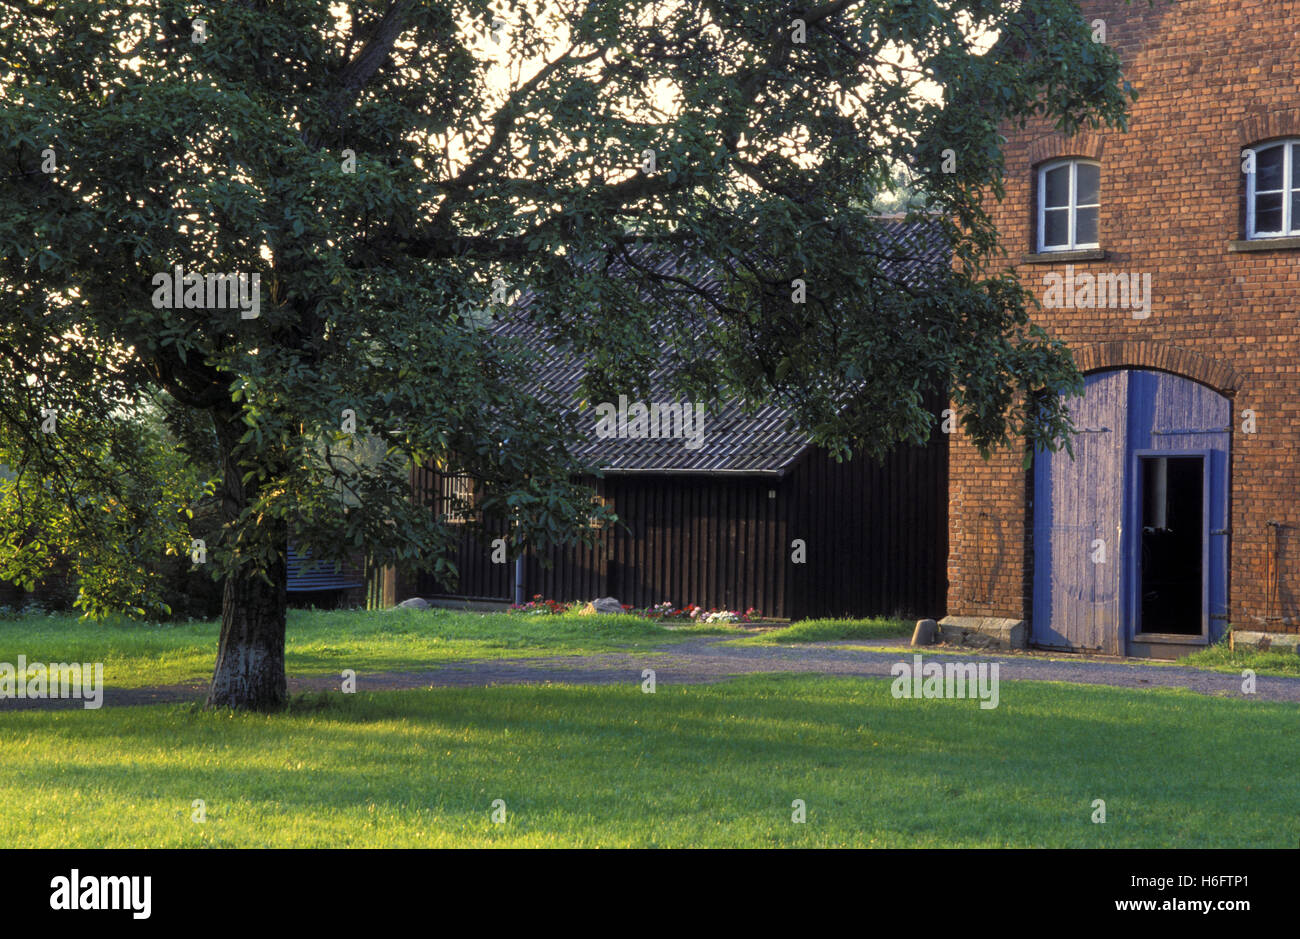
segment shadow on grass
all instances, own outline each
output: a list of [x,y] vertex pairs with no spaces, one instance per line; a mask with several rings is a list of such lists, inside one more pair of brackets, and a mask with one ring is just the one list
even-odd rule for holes
[[[286,714],[271,716],[203,712],[181,706],[24,717],[5,727],[10,753],[0,773],[4,792],[54,788],[78,805],[89,798],[121,815],[153,798],[183,806],[201,796],[229,826],[230,843],[257,843],[254,821],[271,817],[311,828],[335,817],[396,819],[392,825],[431,826],[465,840],[554,836],[560,843],[997,845],[1098,846],[1295,846],[1300,762],[1294,743],[1300,715],[1294,705],[1215,699],[1177,691],[1140,691],[1020,682],[1003,685],[1000,707],[989,712],[970,700],[894,700],[887,680],[753,676],[713,686],[662,686],[651,696],[636,687],[520,687],[297,696]],[[507,835],[484,827],[491,801],[505,799],[515,826]],[[798,797],[809,806],[809,828],[789,824],[790,803]],[[1091,824],[1094,799],[1107,801],[1107,824]]]

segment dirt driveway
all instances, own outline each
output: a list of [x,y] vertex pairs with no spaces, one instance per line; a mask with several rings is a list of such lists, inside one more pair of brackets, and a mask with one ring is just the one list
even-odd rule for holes
[[[797,673],[853,677],[890,677],[890,666],[919,652],[929,655],[934,650],[912,650],[904,640],[811,643],[777,647],[727,645],[727,637],[702,637],[662,648],[655,653],[609,653],[587,656],[562,656],[456,663],[424,670],[358,674],[356,687],[359,692],[454,686],[461,687],[519,684],[640,684],[643,668],[653,668],[658,685],[703,684],[754,673]],[[993,654],[961,651],[957,658],[999,663],[999,681],[1056,681],[1135,688],[1158,687],[1182,688],[1208,695],[1300,702],[1300,678],[1259,676],[1255,695],[1242,695],[1240,675],[1150,663],[1135,659],[1051,658],[1042,654]],[[206,688],[202,683],[131,689],[105,688],[104,705],[116,707],[201,700]],[[0,702],[0,713],[16,710],[81,708],[82,701],[13,699]],[[289,678],[290,692],[340,691],[340,679],[333,677]],[[949,654],[939,654],[938,661],[953,660]]]

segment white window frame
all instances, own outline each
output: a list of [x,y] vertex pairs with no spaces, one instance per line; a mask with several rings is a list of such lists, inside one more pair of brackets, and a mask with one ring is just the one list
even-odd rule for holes
[[[1042,164],[1038,169],[1037,251],[1043,253],[1096,249],[1100,248],[1100,242],[1077,243],[1077,209],[1082,208],[1098,208],[1098,240],[1100,236],[1100,198],[1101,194],[1100,177],[1101,165],[1099,161],[1079,158],[1064,158]],[[1069,242],[1065,245],[1045,245],[1046,224],[1046,174],[1063,166],[1069,166],[1068,228]],[[1099,176],[1098,203],[1081,206],[1077,204],[1077,178],[1079,165],[1097,166]]]
[[1272,232],[1257,232],[1256,227],[1256,190],[1257,172],[1247,173],[1247,240],[1262,240],[1300,236],[1300,219],[1292,218],[1291,206],[1292,196],[1297,190],[1292,185],[1293,162],[1300,157],[1300,137],[1271,141],[1247,148],[1255,154],[1256,166],[1261,153],[1279,147],[1283,148],[1282,185],[1282,230]]

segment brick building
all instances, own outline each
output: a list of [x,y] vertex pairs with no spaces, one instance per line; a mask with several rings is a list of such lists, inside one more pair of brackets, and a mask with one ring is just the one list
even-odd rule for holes
[[1044,124],[1007,130],[1006,197],[992,208],[1009,260],[1043,304],[1036,321],[1069,344],[1088,383],[1085,396],[1070,405],[1078,429],[1074,455],[1038,454],[1026,472],[1022,452],[1001,452],[987,462],[956,434],[950,452],[949,613],[1028,622],[1030,642],[1040,646],[1166,657],[1187,653],[1233,630],[1300,633],[1300,70],[1300,0],[1080,1],[1087,22],[1101,21],[1139,95],[1126,133],[1104,130],[1066,139]]

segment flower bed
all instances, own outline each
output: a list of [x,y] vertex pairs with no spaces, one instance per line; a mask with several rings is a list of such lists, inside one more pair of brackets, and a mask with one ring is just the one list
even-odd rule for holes
[[534,596],[532,600],[525,604],[511,604],[506,611],[511,614],[530,615],[560,615],[566,613],[575,612],[584,605],[577,602],[567,603],[546,599],[539,594]]
[[704,609],[691,603],[678,610],[672,609],[670,604],[662,603],[652,609],[663,611],[660,618],[674,620],[688,620],[703,623],[748,623],[761,619],[761,611],[752,607],[744,611],[739,611],[720,609]]
[[[761,611],[752,607],[744,611],[717,609],[706,609],[690,603],[679,609],[667,601],[648,608],[637,609],[627,604],[621,605],[624,612],[644,619],[675,622],[693,622],[715,624],[750,623],[761,619]],[[565,603],[545,598],[539,594],[526,604],[509,606],[508,612],[513,614],[530,615],[559,615],[578,611],[586,605],[580,601]]]

